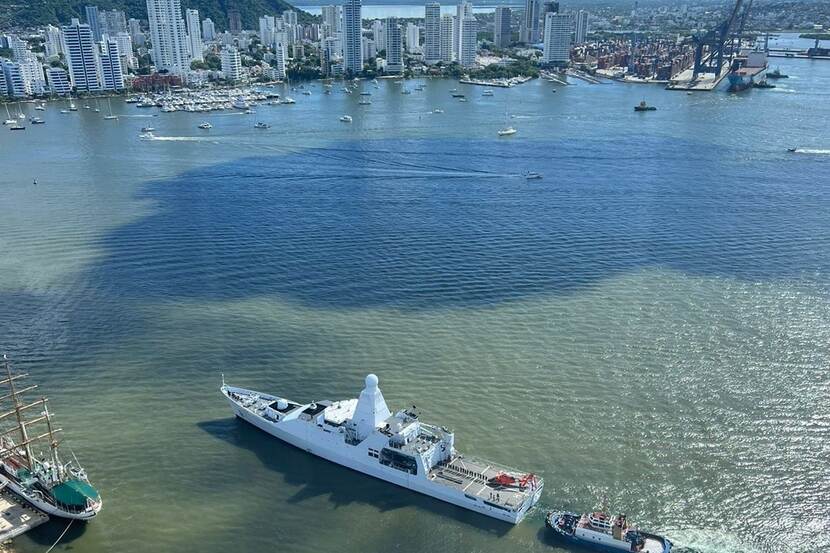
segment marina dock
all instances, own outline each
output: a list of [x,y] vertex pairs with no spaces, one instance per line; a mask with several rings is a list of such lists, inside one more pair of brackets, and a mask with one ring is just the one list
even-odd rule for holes
[[697,78],[693,78],[693,69],[689,68],[681,72],[669,82],[665,89],[670,90],[695,91],[711,91],[715,89],[729,73],[730,64],[725,63],[719,76],[716,76],[712,73],[699,74]]
[[36,510],[23,501],[19,499],[7,490],[2,490],[0,493],[0,543],[5,542],[26,532],[48,521],[49,517],[45,514]]

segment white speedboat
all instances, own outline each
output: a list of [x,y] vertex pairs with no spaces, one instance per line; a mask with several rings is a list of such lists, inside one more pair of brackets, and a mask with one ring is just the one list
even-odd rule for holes
[[199,130],[200,129],[211,129],[212,127],[212,125],[208,122],[204,122],[198,125]]
[[352,117],[348,115],[344,115],[339,119],[341,122],[350,123],[353,121]]
[[285,98],[281,100],[281,103],[284,104],[294,104],[296,103],[294,99],[286,96]]
[[499,130],[497,134],[501,137],[505,136],[509,136],[513,135],[517,133],[517,129],[513,128],[515,127],[510,126]]
[[444,110],[439,108],[435,108],[433,111],[433,113],[438,114],[444,113]]
[[422,422],[415,407],[391,413],[378,386],[378,378],[370,373],[358,399],[299,403],[277,396],[228,385],[223,381],[220,390],[236,416],[262,430],[304,451],[357,471],[481,514],[514,524],[520,522],[540,497],[543,487],[542,479],[532,474],[463,455],[455,449],[454,433],[446,428]]
[[260,129],[266,129],[270,128],[270,125],[266,123],[262,122],[257,122],[254,126],[255,128]]
[[143,140],[151,140],[156,137],[155,136],[152,131],[147,131],[139,134],[139,138]]
[[488,89],[483,91],[482,96],[489,97],[493,96],[494,94],[492,90],[491,90]]
[[142,127],[141,132],[146,133],[150,133],[156,130],[154,129],[156,128],[149,126],[144,126],[146,127]]

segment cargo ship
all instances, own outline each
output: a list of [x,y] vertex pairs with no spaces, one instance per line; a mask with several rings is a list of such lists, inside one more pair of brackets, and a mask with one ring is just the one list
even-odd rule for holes
[[540,498],[543,487],[543,479],[533,474],[460,454],[455,448],[455,434],[445,427],[423,423],[415,407],[391,413],[379,388],[377,375],[369,374],[358,399],[299,403],[277,396],[224,384],[224,376],[220,390],[236,416],[269,434],[311,454],[362,473],[490,517],[514,524],[519,523]]
[[729,91],[736,92],[744,90],[752,87],[757,83],[766,83],[767,58],[766,52],[758,50],[753,50],[740,54],[733,62],[732,69],[728,75],[729,83]]

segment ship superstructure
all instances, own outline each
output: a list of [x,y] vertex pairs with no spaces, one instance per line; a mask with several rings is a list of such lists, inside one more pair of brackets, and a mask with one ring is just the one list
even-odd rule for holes
[[486,461],[482,461],[459,454],[454,447],[454,433],[446,428],[422,422],[415,407],[391,413],[378,386],[378,378],[370,373],[358,399],[323,401],[301,404],[276,396],[222,384],[221,391],[228,401],[235,415],[266,432],[298,448],[346,467],[485,515],[515,524],[520,522],[541,495],[543,483],[540,477]]
[[752,50],[743,52],[737,56],[733,63],[732,69],[728,76],[730,86],[730,90],[734,92],[744,90],[757,84],[766,82],[766,72],[768,64],[767,59],[767,53],[761,50]]
[[4,354],[3,359],[4,374],[0,376],[0,485],[6,487],[38,509],[50,515],[66,518],[86,520],[93,518],[101,509],[102,501],[98,492],[89,482],[85,471],[75,458],[64,463],[59,454],[59,435],[62,429],[54,428],[46,397],[30,400],[23,398],[37,389],[37,385],[23,385],[26,374],[14,373],[8,360]]
[[590,513],[579,514],[571,512],[549,512],[546,516],[546,526],[568,541],[590,548],[608,553],[621,553],[625,552],[642,553],[671,553],[672,543],[664,537],[642,531],[630,522],[624,513],[613,516],[604,510]]

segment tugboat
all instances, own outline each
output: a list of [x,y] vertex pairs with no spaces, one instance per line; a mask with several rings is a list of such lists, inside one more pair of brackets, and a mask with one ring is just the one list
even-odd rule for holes
[[634,107],[634,111],[637,112],[654,111],[657,109],[656,107],[647,105],[646,101],[644,100]]
[[298,403],[281,397],[227,385],[223,380],[220,390],[236,416],[269,434],[311,454],[362,473],[490,517],[514,524],[520,522],[540,498],[544,480],[532,474],[460,454],[455,448],[454,433],[446,428],[422,422],[416,406],[391,413],[379,388],[377,375],[369,374],[358,399]]
[[666,538],[639,530],[628,521],[625,513],[612,516],[604,510],[580,515],[572,512],[549,512],[545,517],[546,526],[567,541],[600,551],[611,553],[625,552],[644,553],[670,553],[673,544]]
[[[89,482],[87,475],[74,456],[72,460],[65,462],[59,457],[57,433],[61,430],[53,428],[52,419],[45,396],[38,400],[22,402],[21,396],[35,389],[35,385],[21,387],[21,380],[28,375],[13,373],[9,362],[4,354],[5,377],[0,382],[6,389],[2,396],[3,411],[0,416],[0,485],[6,487],[41,511],[50,515],[69,519],[90,520],[102,509],[102,501],[98,492]],[[46,425],[41,430],[35,431],[38,424]],[[32,418],[25,417],[29,413],[33,413]]]
[[771,72],[767,73],[766,76],[767,78],[776,79],[784,79],[789,78],[789,75],[785,74],[783,74],[780,70],[780,68],[777,68]]

